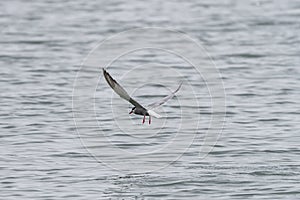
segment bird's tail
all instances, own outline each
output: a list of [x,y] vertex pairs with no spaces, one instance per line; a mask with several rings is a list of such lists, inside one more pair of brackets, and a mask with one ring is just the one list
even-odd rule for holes
[[162,116],[152,110],[149,110],[147,111],[149,115],[154,117],[157,118],[162,118]]

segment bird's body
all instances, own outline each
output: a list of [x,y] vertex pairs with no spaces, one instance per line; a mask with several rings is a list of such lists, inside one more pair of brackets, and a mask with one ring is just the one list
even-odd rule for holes
[[148,111],[144,108],[135,108],[133,112],[133,113],[138,115],[149,116],[149,115]]
[[114,91],[122,98],[126,100],[135,106],[132,109],[129,113],[130,114],[134,113],[135,114],[144,116],[143,120],[143,124],[145,121],[145,117],[148,116],[149,116],[149,125],[151,122],[151,116],[153,116],[157,118],[161,118],[161,116],[152,110],[168,101],[170,99],[175,96],[175,94],[180,88],[182,84],[181,82],[180,84],[176,90],[161,100],[157,102],[151,103],[153,104],[148,105],[148,109],[147,109],[140,104],[131,97],[129,95],[117,82],[117,80],[116,82],[104,68],[103,70],[103,74],[107,82]]

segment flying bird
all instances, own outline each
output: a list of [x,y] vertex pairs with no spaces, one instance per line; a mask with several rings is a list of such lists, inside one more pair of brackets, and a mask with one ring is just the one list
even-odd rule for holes
[[130,114],[135,113],[133,114],[141,115],[143,116],[143,120],[142,122],[144,125],[146,116],[149,116],[149,124],[151,124],[151,116],[155,117],[156,118],[160,118],[163,117],[152,110],[160,106],[166,102],[170,99],[174,97],[176,92],[178,92],[182,84],[182,81],[179,85],[176,90],[175,90],[170,94],[166,96],[160,100],[156,102],[152,103],[147,106],[147,109],[131,97],[130,96],[126,91],[116,80],[112,78],[110,74],[103,68],[103,74],[107,82],[112,89],[122,98],[126,100],[132,104],[134,106],[129,113]]

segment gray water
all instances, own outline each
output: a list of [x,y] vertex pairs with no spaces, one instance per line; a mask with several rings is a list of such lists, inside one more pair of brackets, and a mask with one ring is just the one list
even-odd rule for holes
[[[0,142],[0,199],[247,199],[300,199],[300,168],[299,131],[300,69],[300,2],[294,1],[186,1],[159,2],[125,1],[29,1],[14,0],[0,2],[1,47],[0,51],[1,77],[0,125],[1,129]],[[211,152],[204,158],[199,158],[199,151],[212,113],[209,93],[202,78],[196,77],[190,67],[173,57],[166,57],[164,53],[149,51],[137,53],[128,58],[120,59],[108,69],[140,102],[150,103],[168,92],[166,88],[152,82],[163,79],[168,88],[173,88],[179,82],[179,78],[163,70],[161,65],[170,65],[183,73],[184,85],[177,97],[166,104],[161,111],[168,114],[168,119],[154,119],[151,125],[141,125],[141,117],[128,115],[131,106],[114,95],[101,77],[95,88],[95,115],[100,127],[93,123],[88,127],[76,127],[74,121],[74,108],[72,111],[73,87],[82,63],[90,51],[102,40],[116,33],[140,27],[160,27],[178,30],[187,34],[203,45],[214,61],[222,77],[226,96],[226,116],[223,131]],[[184,133],[187,138],[197,136],[195,141],[184,153],[182,148],[160,148],[172,140],[180,122],[178,100],[183,110],[188,110],[182,116],[191,123],[190,129],[186,127],[177,133]],[[130,76],[134,78],[121,78],[127,70],[144,64],[146,71],[135,71]],[[193,86],[200,105],[196,105],[188,95],[188,82]],[[125,154],[114,154],[105,150],[113,145],[123,150]],[[117,120],[111,114],[111,97],[115,97],[112,102],[118,113]],[[93,75],[102,76],[100,71],[86,71],[86,77]],[[199,122],[198,132],[193,132],[195,120]],[[151,70],[151,57],[156,61],[155,70]],[[94,143],[85,144],[84,137],[90,137]],[[148,171],[142,167],[164,166]],[[187,50],[191,56],[198,57],[198,53]],[[157,38],[159,43],[165,42],[164,38]],[[207,58],[202,58],[203,65],[207,64]],[[173,40],[178,47],[185,46]],[[81,116],[88,124],[91,120]],[[163,122],[166,128],[159,129]],[[129,44],[135,40],[127,38]],[[120,123],[120,127],[115,126],[116,121]],[[108,165],[115,162],[114,168]],[[111,141],[101,140],[105,137]]]

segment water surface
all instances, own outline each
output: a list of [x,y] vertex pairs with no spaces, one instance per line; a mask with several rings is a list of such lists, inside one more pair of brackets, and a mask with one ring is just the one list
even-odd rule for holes
[[[1,48],[0,52],[1,76],[0,126],[1,130],[0,141],[1,199],[246,199],[299,199],[299,141],[299,105],[300,91],[299,61],[300,4],[296,1],[251,1],[247,2],[231,1],[175,1],[167,2],[153,1],[149,2],[133,1],[86,2],[81,0],[73,1],[25,1],[14,0],[0,2]],[[193,71],[185,71],[203,104],[198,106],[200,112],[186,112],[187,117],[193,119],[200,116],[199,138],[180,159],[161,170],[149,173],[139,173],[132,162],[128,171],[117,171],[96,161],[83,145],[75,129],[72,111],[72,100],[73,84],[81,63],[89,52],[98,42],[115,33],[138,27],[164,27],[183,31],[201,43],[213,58],[222,76],[226,93],[226,125],[213,151],[204,159],[198,159],[203,131],[211,115],[208,92],[202,80],[194,76]],[[187,90],[183,90],[179,96],[163,108],[169,117],[165,129],[158,134],[151,135],[150,126],[141,126],[141,117],[128,117],[127,113],[130,108],[127,103],[117,99],[115,104],[124,109],[118,118],[134,138],[117,131],[113,119],[109,114],[110,104],[100,104],[106,96],[99,95],[104,92],[109,99],[112,94],[108,87],[102,91],[100,82],[96,90],[96,116],[111,140],[120,148],[133,153],[155,150],[171,140],[178,121],[178,100],[185,102],[193,100],[183,95]],[[142,80],[136,81],[124,78],[121,82],[141,101],[147,103],[164,95],[168,90],[162,86],[153,84],[144,85]],[[142,52],[129,59],[119,60],[120,67],[112,66],[110,71],[120,78],[128,67],[148,64],[155,53]],[[164,58],[163,52],[156,59],[160,65],[171,65],[180,70],[185,64],[171,57]],[[130,157],[117,154],[108,158],[111,162],[128,163]],[[165,150],[155,153],[163,159],[175,156],[181,153]],[[161,72],[165,81],[171,85],[179,79],[165,72]],[[99,139],[96,127],[90,127],[89,135]],[[150,166],[149,159],[138,159],[140,165]],[[152,129],[158,128],[162,120],[153,120]],[[95,146],[99,151],[112,143],[104,143]],[[145,137],[132,129],[136,126],[140,130],[145,129]],[[194,103],[182,105],[184,109],[193,110]],[[145,94],[146,90],[157,95],[149,97]],[[157,75],[148,71],[149,80]],[[145,73],[134,72],[131,76],[140,76]],[[195,133],[186,131],[188,137]]]

